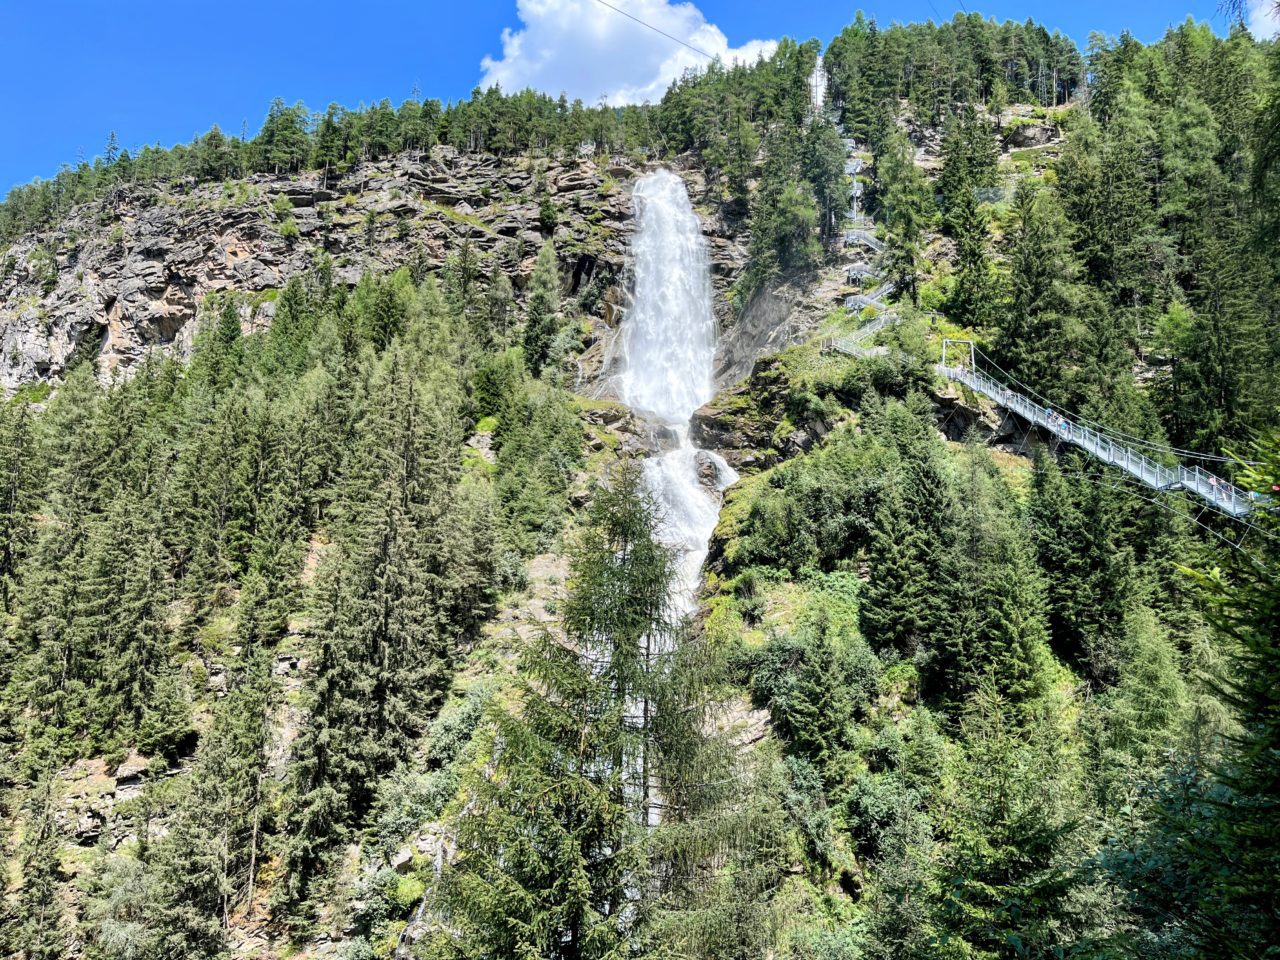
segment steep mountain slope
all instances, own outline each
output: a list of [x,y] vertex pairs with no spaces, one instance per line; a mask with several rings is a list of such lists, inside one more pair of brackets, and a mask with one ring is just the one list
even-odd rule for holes
[[[1038,26],[970,18],[881,29],[861,16],[828,45],[783,43],[772,60],[681,78],[659,105],[615,111],[490,90],[446,109],[431,101],[314,116],[276,103],[253,141],[221,136],[79,170],[17,192],[0,211],[4,403],[0,408],[0,845],[0,950],[17,958],[553,957],[876,958],[1264,956],[1275,926],[1275,515],[1263,509],[1247,523],[1198,515],[1182,492],[1146,490],[936,374],[943,339],[971,340],[1049,407],[1104,424],[1157,457],[1215,457],[1258,440],[1251,464],[1204,460],[1255,492],[1276,492],[1276,258],[1268,237],[1262,116],[1280,100],[1273,48],[1185,23],[1158,45],[1101,44],[1087,56]],[[672,505],[712,506],[730,470],[741,475],[726,492],[692,617],[672,584],[684,545],[671,543]],[[639,284],[633,233],[659,166],[660,195]],[[712,400],[705,382],[710,309],[719,332]],[[875,320],[877,332],[852,353],[829,347]],[[672,412],[653,396],[669,374],[683,402]],[[699,362],[666,362],[687,334]],[[645,349],[625,349],[639,313]]]

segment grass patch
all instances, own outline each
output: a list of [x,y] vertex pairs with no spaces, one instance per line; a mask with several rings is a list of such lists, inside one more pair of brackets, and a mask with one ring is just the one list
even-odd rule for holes
[[52,393],[52,386],[46,382],[26,384],[19,388],[10,400],[10,404],[39,403],[46,401]]
[[423,198],[421,202],[425,212],[437,214],[450,221],[478,228],[490,236],[498,237],[500,235],[495,231],[478,216],[461,213],[451,207]]

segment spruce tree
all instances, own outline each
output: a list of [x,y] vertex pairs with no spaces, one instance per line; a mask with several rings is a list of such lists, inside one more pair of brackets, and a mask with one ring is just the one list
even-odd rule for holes
[[938,949],[959,956],[975,955],[1008,958],[1057,955],[1071,942],[1069,900],[1075,880],[1066,868],[1066,858],[1076,829],[1074,799],[1078,786],[1060,760],[1060,733],[1048,718],[1035,718],[1027,724],[988,680],[979,687],[962,720],[963,757],[956,772],[955,801],[944,826],[950,840],[939,878],[941,898],[937,915],[941,932]]
[[[324,868],[329,849],[363,820],[377,778],[398,766],[441,704],[458,646],[473,639],[484,611],[491,577],[491,535],[483,506],[458,490],[457,396],[447,387],[432,388],[427,373],[441,373],[413,347],[396,341],[371,370],[365,410],[340,489],[334,548],[324,563],[313,594],[316,664],[307,686],[310,704],[308,721],[294,748],[293,771],[286,798],[286,880],[278,900],[293,918],[304,919],[312,912],[311,885]],[[408,340],[424,341],[426,332],[410,330]]]
[[899,289],[906,292],[914,304],[917,300],[919,278],[923,268],[923,231],[933,206],[924,176],[914,162],[914,150],[904,134],[895,130],[885,136],[876,156],[877,183],[876,198],[887,228],[885,262],[887,278],[893,280]]
[[231,914],[251,899],[263,857],[269,784],[267,771],[268,713],[273,699],[269,655],[253,622],[254,597],[247,597],[249,608],[240,627],[244,662],[234,673],[227,696],[220,701],[189,776],[184,780],[166,833],[150,855],[156,901],[151,905],[152,925],[158,933],[164,956],[215,958],[225,954]]
[[47,770],[32,786],[26,803],[23,837],[19,852],[20,877],[8,946],[21,952],[28,960],[59,960],[66,956],[69,944],[59,891],[61,878],[60,857],[60,833],[54,818],[53,777]]
[[956,272],[948,303],[948,312],[964,325],[978,329],[984,329],[992,318],[994,310],[994,280],[987,251],[988,235],[988,220],[973,189],[962,189],[949,202],[949,223],[957,244],[957,261]]
[[[1280,592],[1277,588],[1275,548],[1267,542],[1254,548],[1260,555],[1231,551],[1221,568],[1197,571],[1196,578],[1210,604],[1210,620],[1216,634],[1229,643],[1230,670],[1221,694],[1236,712],[1240,727],[1225,745],[1224,754],[1209,778],[1191,771],[1167,786],[1148,836],[1139,840],[1137,864],[1151,869],[1126,872],[1128,881],[1147,893],[1154,905],[1167,904],[1169,911],[1148,916],[1155,926],[1177,923],[1192,934],[1197,952],[1211,958],[1242,956],[1254,945],[1275,944],[1280,936],[1280,895],[1273,880],[1280,868],[1280,690],[1278,639],[1280,635]],[[1280,487],[1280,439],[1273,432],[1256,446],[1257,465],[1244,471],[1246,488],[1269,493]],[[1268,511],[1255,512],[1262,529],[1274,533],[1280,526]],[[1170,868],[1181,883],[1169,884]]]
[[666,607],[673,570],[671,553],[654,540],[655,508],[637,468],[623,464],[593,500],[589,521],[571,556],[571,592],[565,602],[562,636],[546,631],[529,645],[521,659],[520,700],[493,716],[492,761],[467,784],[469,799],[458,826],[458,858],[437,905],[448,921],[433,947],[436,956],[533,956],[557,958],[601,958],[619,955],[637,932],[647,909],[641,892],[647,887],[645,828],[650,816],[649,721],[658,697],[659,668],[673,641]]
[[556,256],[553,241],[547,239],[540,248],[533,273],[526,311],[526,322],[523,341],[525,361],[530,371],[535,377],[540,375],[547,362],[552,341],[559,326],[560,288]]
[[487,347],[494,343],[506,346],[509,329],[513,292],[510,281],[500,265],[495,264],[490,274],[484,302],[483,321],[479,326],[482,332],[476,339],[481,346]]
[[999,317],[995,351],[1001,366],[1042,394],[1055,396],[1065,360],[1072,354],[1070,317],[1078,308],[1078,295],[1074,287],[1079,271],[1071,246],[1069,228],[1054,194],[1044,188],[1038,188],[1025,181],[1017,188],[1014,200],[1015,226],[1007,238],[1010,260],[1008,309]]
[[929,667],[932,688],[956,704],[989,680],[999,695],[1021,705],[1033,701],[1047,691],[1048,654],[1043,581],[1020,527],[1011,515],[1012,507],[986,452],[971,437],[965,453],[965,472],[957,490],[958,510],[942,565],[946,603],[952,614],[939,623]]

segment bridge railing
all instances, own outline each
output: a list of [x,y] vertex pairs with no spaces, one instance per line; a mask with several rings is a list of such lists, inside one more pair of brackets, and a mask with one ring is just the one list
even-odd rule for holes
[[878,253],[884,249],[884,244],[873,235],[866,231],[862,230],[848,230],[845,234],[845,245],[850,246],[856,243],[862,243],[874,250]]
[[891,312],[883,312],[851,333],[844,336],[829,338],[823,341],[822,348],[824,352],[836,351],[856,356],[866,355],[865,343],[877,333],[901,319],[898,314]]
[[969,368],[939,365],[938,369],[944,375],[981,393],[1025,420],[1042,427],[1065,441],[1081,448],[1095,457],[1119,468],[1153,489],[1162,490],[1184,489],[1197,495],[1218,509],[1233,516],[1242,516],[1263,502],[1261,498],[1195,466],[1168,467],[1105,434],[1074,422],[1050,409],[1034,402],[987,375]]

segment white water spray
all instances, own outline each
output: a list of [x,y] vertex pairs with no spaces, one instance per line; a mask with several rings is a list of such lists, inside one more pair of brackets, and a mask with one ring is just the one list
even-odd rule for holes
[[817,115],[823,111],[826,95],[827,77],[822,56],[818,55],[814,69],[809,78],[810,104],[811,115]]
[[[684,616],[694,608],[702,566],[719,513],[721,491],[737,479],[736,473],[717,455],[694,448],[689,436],[689,419],[696,409],[715,395],[712,374],[716,343],[708,258],[699,222],[681,179],[662,169],[639,180],[632,195],[637,224],[632,246],[635,298],[622,330],[623,366],[618,385],[620,398],[637,412],[669,431],[674,438],[671,448],[645,462],[645,478],[664,511],[659,536],[678,553],[678,569],[672,597],[675,614]],[[700,460],[714,467],[714,489],[709,489],[700,478]]]

